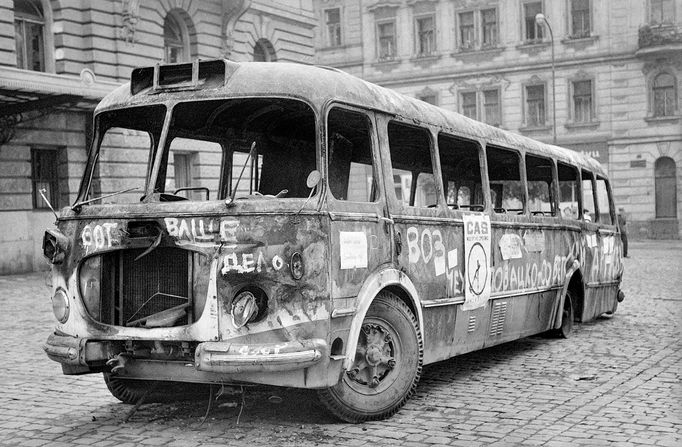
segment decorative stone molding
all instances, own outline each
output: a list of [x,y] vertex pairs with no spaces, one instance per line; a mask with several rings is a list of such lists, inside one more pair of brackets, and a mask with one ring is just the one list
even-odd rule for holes
[[133,44],[135,43],[135,35],[136,27],[140,17],[139,12],[140,4],[140,0],[122,0],[122,10],[121,14],[122,20],[122,25],[120,29],[120,36],[126,43]]
[[234,38],[233,36],[236,25],[239,20],[251,5],[251,0],[223,0],[222,5],[222,21],[221,32],[222,56],[227,59],[231,56],[234,46]]

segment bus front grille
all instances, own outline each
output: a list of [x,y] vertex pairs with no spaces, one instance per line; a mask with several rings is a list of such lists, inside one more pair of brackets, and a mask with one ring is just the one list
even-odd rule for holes
[[117,251],[101,255],[100,282],[100,299],[99,306],[91,306],[88,310],[92,317],[101,323],[132,327],[166,327],[187,325],[194,321],[203,308],[203,302],[198,306],[193,295],[197,289],[197,282],[204,282],[208,279],[194,271],[199,263],[200,255],[189,251],[176,248],[162,247],[143,255],[143,249]]

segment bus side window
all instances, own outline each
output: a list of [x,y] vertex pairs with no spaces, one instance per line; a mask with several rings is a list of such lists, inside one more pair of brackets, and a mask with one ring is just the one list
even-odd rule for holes
[[615,221],[611,213],[613,207],[611,206],[612,200],[608,190],[607,180],[597,176],[597,196],[599,212],[599,222],[609,225],[613,225]]
[[579,194],[578,173],[575,167],[559,162],[557,166],[558,170],[559,190],[560,195],[559,200],[560,216],[566,219],[580,219],[579,210]]
[[435,181],[431,159],[431,142],[428,130],[391,121],[388,125],[388,135],[392,169],[397,200],[406,206],[425,207],[435,207],[437,203]]
[[520,158],[517,152],[490,146],[487,146],[487,153],[488,171],[494,211],[497,213],[516,214],[524,214],[525,194],[524,184],[520,174]]
[[361,113],[338,108],[334,108],[329,112],[327,124],[328,139],[327,143],[328,161],[328,182],[331,193],[338,200],[345,200],[359,202],[372,202],[376,200],[376,190],[373,161],[371,146],[371,129],[369,119]]
[[593,175],[589,172],[583,170],[581,174],[582,178],[582,187],[583,211],[582,220],[592,222],[597,221],[595,214],[596,210],[592,179],[593,181]]
[[461,139],[442,133],[438,136],[439,155],[447,206],[451,209],[469,209],[481,212],[484,208],[484,198],[482,190],[481,173],[478,143]]
[[553,198],[554,194],[554,167],[553,163],[550,159],[529,155],[525,156],[528,191],[529,197],[528,204],[529,210],[532,215],[547,216],[556,216],[556,211]]

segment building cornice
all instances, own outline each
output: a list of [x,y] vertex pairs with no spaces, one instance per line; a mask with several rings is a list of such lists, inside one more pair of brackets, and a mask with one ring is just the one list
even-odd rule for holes
[[45,95],[74,95],[79,96],[86,100],[97,102],[120,85],[120,83],[107,81],[97,81],[93,79],[67,75],[63,75],[25,70],[9,67],[0,67],[0,89],[19,93]]

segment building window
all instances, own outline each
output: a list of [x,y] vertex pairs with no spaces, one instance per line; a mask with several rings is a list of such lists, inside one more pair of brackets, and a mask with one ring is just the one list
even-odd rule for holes
[[593,105],[592,80],[582,80],[572,82],[573,102],[573,110],[574,122],[579,123],[588,123],[593,121]]
[[339,46],[342,44],[341,25],[341,17],[340,8],[335,8],[331,9],[324,10],[325,17],[327,46],[331,47]]
[[33,207],[36,209],[49,209],[49,207],[42,198],[40,192],[41,190],[52,206],[56,209],[61,206],[60,201],[58,169],[58,151],[53,149],[31,149],[31,178],[33,186]]
[[523,17],[524,15],[523,26],[524,40],[528,42],[535,42],[543,40],[543,30],[540,24],[536,23],[535,18],[538,13],[543,13],[542,2],[528,2],[523,4]]
[[463,92],[460,94],[461,98],[461,113],[467,117],[481,121],[491,125],[498,126],[501,124],[500,101],[500,92],[499,88],[489,88],[478,91]]
[[428,56],[434,54],[436,49],[435,46],[435,16],[428,16],[424,17],[416,18],[417,40],[417,56]]
[[277,62],[277,56],[274,47],[270,41],[266,39],[260,39],[254,44],[253,57],[254,62]]
[[497,13],[496,9],[487,9],[481,11],[482,42],[484,48],[497,46],[498,42],[498,32]]
[[650,0],[650,24],[670,24],[674,23],[674,0]]
[[676,163],[671,157],[661,157],[655,161],[655,188],[656,210],[656,218],[677,218],[677,198],[676,193],[677,189],[676,182]]
[[459,32],[458,36],[459,42],[459,46],[461,50],[483,49],[494,47],[498,44],[498,34],[497,11],[495,8],[481,10],[462,12],[458,14],[459,22],[458,20]]
[[570,8],[571,7],[570,13],[571,15],[571,38],[580,38],[589,37],[591,29],[590,8],[590,0],[571,0]]
[[387,60],[393,60],[396,56],[396,44],[395,21],[389,21],[387,22],[382,22],[377,24],[377,29],[379,45],[379,49],[378,53],[379,55],[378,59],[382,61]]
[[489,89],[482,91],[483,107],[483,112],[482,121],[488,124],[496,126],[501,125],[500,96],[500,89]]
[[183,21],[175,16],[172,12],[166,16],[164,23],[164,42],[165,58],[166,62],[171,63],[185,62],[189,60],[189,34]]
[[676,84],[675,79],[670,73],[660,73],[653,79],[652,92],[653,114],[655,117],[674,116],[677,106],[676,101]]
[[463,115],[473,119],[477,119],[477,97],[476,92],[461,92],[461,112]]
[[[437,95],[428,91],[419,95],[418,94],[418,99],[429,104],[436,105],[437,105]],[[429,90],[431,89],[426,89]]]
[[474,11],[459,13],[460,39],[460,47],[463,49],[473,49],[475,46],[475,38],[474,15]]
[[14,0],[14,16],[15,36],[16,58],[18,68],[36,71],[45,71],[45,57],[44,28],[45,24],[43,12],[39,1],[23,0]]
[[526,127],[538,127],[545,126],[546,119],[545,112],[545,84],[539,85],[528,85],[525,87],[526,99]]

